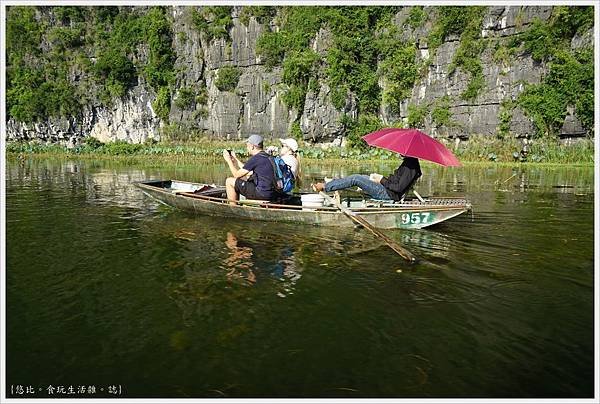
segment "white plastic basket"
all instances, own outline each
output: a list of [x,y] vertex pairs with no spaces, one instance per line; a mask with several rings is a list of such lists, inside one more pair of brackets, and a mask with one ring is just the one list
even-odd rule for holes
[[303,210],[313,210],[324,206],[324,197],[319,194],[303,194],[305,195],[301,195],[301,200],[303,208]]

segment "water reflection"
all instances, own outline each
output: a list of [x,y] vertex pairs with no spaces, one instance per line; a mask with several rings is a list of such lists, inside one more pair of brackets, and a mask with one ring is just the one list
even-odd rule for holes
[[291,247],[286,247],[282,249],[281,254],[275,266],[274,275],[277,276],[282,283],[281,289],[277,295],[282,298],[294,294],[296,284],[302,276],[303,267],[297,264],[297,260],[294,249]]
[[[252,285],[256,283],[257,277],[255,273],[253,260],[254,254],[252,243],[241,241],[233,232],[229,231],[226,236],[225,244],[229,251],[229,255],[223,262],[222,266],[226,271],[227,278],[231,281],[242,280],[247,284]],[[277,292],[277,296],[281,297],[285,297],[294,293],[295,286],[302,276],[302,269],[297,265],[294,247],[290,246],[283,246],[278,248],[274,247],[279,253],[273,262],[263,262],[262,264],[265,269],[273,279],[278,280],[281,284]],[[257,248],[261,248],[260,244]]]
[[253,271],[253,267],[254,265],[252,261],[253,251],[251,247],[247,246],[240,246],[238,239],[232,232],[227,232],[225,244],[230,251],[229,255],[223,262],[223,266],[227,271],[226,275],[229,280],[242,279],[248,283],[253,284],[256,282],[256,276]]

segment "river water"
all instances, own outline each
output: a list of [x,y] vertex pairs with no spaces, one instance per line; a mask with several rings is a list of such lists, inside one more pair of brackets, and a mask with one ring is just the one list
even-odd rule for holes
[[[198,217],[163,206],[133,187],[132,181],[164,178],[223,183],[227,170],[221,162],[199,162],[196,167],[148,168],[111,162],[50,159],[9,160],[6,164],[6,383],[9,397],[131,397],[324,397],[525,398],[593,397],[594,383],[594,168],[423,167],[424,175],[416,187],[421,195],[467,196],[473,204],[473,215],[462,215],[430,229],[386,232],[420,258],[416,264],[408,264],[364,229],[343,230],[286,224],[235,221],[216,217]],[[392,170],[385,166],[312,166],[303,168],[308,178]]]

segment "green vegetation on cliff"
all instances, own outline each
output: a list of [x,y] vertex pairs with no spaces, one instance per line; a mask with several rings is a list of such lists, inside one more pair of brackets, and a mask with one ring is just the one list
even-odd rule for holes
[[[40,23],[35,19],[36,9],[32,7],[10,7],[8,11],[8,19],[6,28],[7,36],[7,83],[6,106],[8,115],[20,121],[29,122],[43,119],[49,116],[63,116],[78,115],[80,108],[80,94],[77,87],[68,79],[69,66],[64,60],[75,60],[74,56],[64,48],[69,43],[73,43],[71,32],[82,28],[78,25],[74,29],[64,30],[48,30],[46,24]],[[41,46],[43,40],[59,44],[47,52]]]
[[[390,103],[397,101],[398,97],[407,97],[406,88],[412,88],[416,76],[404,77],[403,73],[414,66],[415,50],[414,45],[406,45],[397,40],[391,41],[392,16],[398,11],[398,7],[282,7],[276,20],[279,26],[278,31],[264,33],[258,40],[257,51],[264,59],[266,65],[270,67],[281,65],[284,70],[283,82],[288,85],[288,93],[285,99],[289,106],[301,109],[312,82],[316,84],[319,79],[324,79],[331,90],[331,100],[337,108],[342,109],[352,96],[356,99],[359,113],[372,114],[378,112],[382,99],[382,91],[377,82],[383,74],[392,82],[386,98]],[[327,44],[328,49],[326,53],[316,54],[309,45],[322,27],[331,33],[331,38],[322,38]],[[395,66],[388,74],[388,69],[377,70],[377,66],[381,60],[388,62],[384,66]],[[388,40],[382,40],[386,35]]]
[[[594,132],[594,51],[589,48],[572,48],[572,39],[588,30],[594,23],[594,7],[556,6],[547,22],[536,19],[524,31],[509,38],[482,37],[483,21],[489,8],[476,6],[411,7],[404,15],[404,22],[397,23],[403,7],[375,6],[358,7],[296,6],[249,6],[238,9],[239,22],[247,26],[252,18],[262,25],[256,51],[267,68],[280,67],[285,91],[283,102],[300,113],[292,128],[298,133],[300,117],[309,92],[317,92],[326,83],[331,104],[340,111],[352,111],[342,121],[350,145],[364,147],[359,134],[384,125],[381,110],[385,109],[388,120],[398,118],[404,103],[412,96],[415,85],[423,81],[436,50],[451,36],[459,41],[448,70],[449,75],[466,74],[469,80],[466,89],[455,97],[472,102],[486,90],[481,58],[486,50],[493,52],[493,61],[507,67],[516,55],[528,55],[549,69],[538,85],[524,83],[525,89],[516,100],[505,101],[500,110],[497,138],[509,138],[513,108],[520,107],[536,125],[535,137],[556,137],[568,111],[573,110],[589,134]],[[6,34],[7,54],[7,116],[21,122],[43,121],[49,117],[80,117],[86,106],[102,104],[107,106],[139,84],[147,84],[156,95],[152,109],[167,124],[172,104],[182,110],[192,111],[197,104],[206,105],[207,87],[176,87],[173,16],[168,7],[135,7],[9,6],[7,10]],[[190,23],[201,33],[202,41],[225,40],[231,48],[231,31],[236,17],[233,6],[189,7]],[[423,126],[426,122],[440,128],[454,125],[451,106],[461,101],[446,96],[422,105],[409,105],[406,126]],[[215,84],[220,91],[234,91],[242,71],[238,66],[227,65],[218,69]],[[410,34],[424,27],[429,34],[417,45]],[[419,49],[426,41],[430,54],[424,61]],[[195,109],[193,116],[207,117],[208,108]],[[387,121],[385,126],[402,124]],[[184,41],[184,32],[176,37]]]
[[[153,7],[144,11],[130,7],[32,7],[14,6],[7,9],[7,114],[20,122],[32,122],[60,116],[80,116],[83,106],[97,102],[109,105],[114,97],[122,97],[141,79],[146,81],[158,96],[153,106],[162,119],[167,120],[170,108],[170,95],[175,76],[173,66],[175,57],[172,45],[172,28],[164,7]],[[54,25],[50,28],[48,21],[55,19]]]
[[533,59],[539,62],[547,63],[549,71],[540,84],[527,86],[526,90],[519,96],[517,103],[532,119],[536,126],[538,137],[557,136],[566,115],[568,107],[574,107],[580,120],[586,129],[592,132],[594,121],[594,72],[593,49],[587,48],[575,50],[571,49],[571,38],[590,28],[594,22],[593,7],[568,7],[562,6],[553,8],[553,14],[547,23],[536,18],[531,28],[512,41],[511,46],[516,48],[520,45],[526,51],[530,53]]
[[216,87],[221,91],[233,91],[237,85],[241,73],[238,67],[232,66],[224,66],[219,69],[217,79],[215,83]]
[[480,60],[480,56],[486,44],[480,36],[484,15],[488,8],[479,6],[472,7],[458,6],[439,7],[436,23],[428,38],[428,45],[431,51],[435,51],[449,35],[460,35],[460,41],[459,46],[452,60],[448,73],[452,75],[458,67],[470,74],[470,80],[466,90],[460,95],[463,100],[474,100],[484,87],[483,67]]
[[208,6],[199,11],[195,9],[191,10],[192,21],[196,29],[202,33],[207,41],[220,38],[229,40],[229,31],[233,24],[232,13],[232,7],[222,6]]

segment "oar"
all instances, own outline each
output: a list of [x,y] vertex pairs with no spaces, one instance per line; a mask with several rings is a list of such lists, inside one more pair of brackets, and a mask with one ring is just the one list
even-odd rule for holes
[[353,221],[367,229],[373,234],[381,239],[398,254],[408,261],[412,262],[416,260],[416,258],[412,253],[384,234],[378,229],[373,226],[363,217],[358,215],[349,209],[344,207],[339,203],[324,192],[322,191],[318,193],[335,206]]

